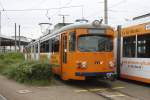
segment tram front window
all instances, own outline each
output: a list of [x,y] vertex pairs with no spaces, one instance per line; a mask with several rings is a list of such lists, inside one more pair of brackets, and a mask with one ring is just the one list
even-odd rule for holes
[[108,36],[100,35],[83,35],[85,36],[80,36],[78,40],[78,47],[79,51],[84,52],[111,52],[113,49],[113,43],[112,39],[113,41],[112,37]]

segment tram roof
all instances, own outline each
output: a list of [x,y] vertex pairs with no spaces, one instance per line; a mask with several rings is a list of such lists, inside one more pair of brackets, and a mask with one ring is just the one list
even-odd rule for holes
[[[124,29],[125,27],[135,26],[135,25],[143,24],[143,23],[149,23],[150,22],[150,13],[149,16],[141,17],[140,19],[138,16],[137,18],[135,17],[134,19],[124,24],[122,26]],[[135,19],[136,18],[136,19]]]
[[90,29],[95,28],[103,29],[108,28],[113,28],[110,26],[105,24],[101,24],[98,26],[94,26],[93,23],[81,23],[77,22],[79,23],[75,23],[67,25],[59,29],[54,31],[49,34],[47,34],[39,38],[35,41],[29,44],[31,45],[39,41],[40,39],[40,41],[44,41],[49,39],[53,37],[58,35],[59,34],[60,34],[65,31],[79,28],[92,28]]

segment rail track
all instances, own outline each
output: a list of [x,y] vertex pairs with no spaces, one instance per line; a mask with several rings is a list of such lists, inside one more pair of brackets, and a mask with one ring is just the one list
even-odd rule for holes
[[107,100],[143,100],[141,99],[140,99],[129,94],[121,91],[118,89],[122,87],[115,87],[113,88],[105,88],[91,89],[84,88],[81,90],[76,90],[75,92],[79,93],[88,92],[93,93],[102,97]]
[[82,84],[82,82],[78,84],[76,84],[76,86],[74,84],[75,88],[77,85],[77,89],[78,87],[79,89],[74,91],[77,93],[84,93],[89,92],[95,94],[104,98],[104,100],[142,100],[144,99],[140,99],[132,95],[130,95],[130,93],[123,92],[120,90],[125,88],[126,87],[116,86],[111,86],[111,84],[103,82],[102,83],[100,82],[96,82],[98,83],[94,82],[92,84],[92,80],[90,84],[90,82],[86,82],[89,84],[87,86],[86,83],[83,82]]

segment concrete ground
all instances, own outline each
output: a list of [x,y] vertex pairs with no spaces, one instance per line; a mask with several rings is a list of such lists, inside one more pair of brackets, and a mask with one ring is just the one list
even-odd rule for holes
[[6,98],[2,95],[0,93],[0,100],[6,100]]
[[55,84],[51,86],[43,87],[37,87],[27,86],[22,84],[16,83],[16,82],[12,80],[8,80],[8,79],[2,76],[0,76],[0,94],[1,94],[6,97],[7,100],[149,100],[150,96],[150,86],[145,84],[141,84],[133,82],[127,81],[120,81],[120,80],[115,82],[103,81],[96,80],[82,81],[75,81],[65,82],[58,79],[54,82]]

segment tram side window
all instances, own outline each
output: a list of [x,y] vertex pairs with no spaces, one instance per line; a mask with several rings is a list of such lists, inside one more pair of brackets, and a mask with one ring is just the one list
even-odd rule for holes
[[123,57],[135,57],[135,56],[136,50],[135,52],[136,48],[135,50],[136,46],[136,37],[135,36],[131,36],[129,37],[124,37],[123,40]]
[[137,36],[137,57],[142,58],[150,58],[150,34],[144,34],[146,35],[141,35]]
[[35,49],[36,49],[36,53],[38,53],[38,44],[34,45],[36,46]]
[[49,49],[49,40],[45,41],[45,52],[47,52],[47,54],[50,50]]
[[40,52],[43,53],[44,51],[44,45],[43,41],[40,45]]
[[34,44],[32,47],[32,53],[36,52],[35,51]]
[[40,44],[40,51],[41,53],[45,53],[49,52],[49,40],[45,41]]
[[53,41],[52,47],[52,51],[55,52],[59,52],[59,37],[55,37]]
[[75,32],[70,32],[69,37],[69,51],[75,51],[76,43],[76,37]]
[[49,51],[52,52],[52,42],[53,42],[51,38],[49,41]]

